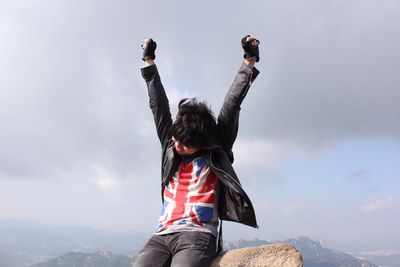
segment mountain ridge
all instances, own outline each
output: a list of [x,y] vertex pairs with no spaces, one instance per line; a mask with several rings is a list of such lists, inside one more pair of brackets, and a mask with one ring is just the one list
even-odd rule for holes
[[[360,259],[340,251],[327,248],[324,247],[322,241],[320,240],[307,237],[297,237],[299,238],[288,239],[280,241],[265,241],[260,239],[250,240],[240,240],[232,242],[226,242],[224,246],[225,250],[230,250],[282,243],[289,244],[299,250],[304,260],[304,266],[309,267],[377,267],[379,266],[364,259]],[[133,254],[129,257],[125,255],[118,255],[108,252],[97,252],[95,253],[69,253],[43,263],[30,266],[33,267],[62,267],[66,266],[87,267],[92,267],[97,266],[101,267],[105,266],[112,267],[127,267],[132,265],[134,258]],[[111,255],[115,259],[121,259],[118,261],[111,261],[110,259]]]
[[304,266],[311,267],[338,267],[342,266],[361,267],[377,267],[379,266],[364,259],[360,259],[348,254],[335,249],[330,249],[323,246],[323,242],[321,240],[313,238],[301,236],[302,237],[275,241],[266,241],[258,239],[253,240],[242,240],[231,242],[227,242],[223,245],[225,249],[237,249],[247,247],[280,243],[287,243],[299,250],[304,260]]
[[[0,266],[15,267],[24,267],[39,263],[48,261],[66,254],[70,252],[95,253],[109,251],[116,255],[120,255],[131,256],[135,255],[148,237],[147,235],[130,232],[112,232],[85,227],[51,226],[20,222],[0,220]],[[232,242],[224,241],[225,249],[231,249],[284,242],[294,245],[296,247],[303,247],[300,250],[306,261],[311,260],[320,264],[328,259],[335,263],[340,262],[338,259],[360,262],[366,260],[375,264],[394,267],[400,267],[400,253],[391,250],[378,253],[346,253],[333,249],[326,250],[323,242],[318,239],[307,237],[298,237],[293,239],[266,241],[261,239],[245,240],[239,240]],[[350,259],[345,255],[349,255],[358,260]]]
[[45,262],[34,264],[29,267],[55,267],[53,266],[62,267],[68,267],[72,266],[81,267],[125,267],[132,266],[132,265],[136,257],[125,255],[118,255],[108,251],[102,251],[98,252],[91,253],[75,252],[69,252],[63,255],[50,260]]

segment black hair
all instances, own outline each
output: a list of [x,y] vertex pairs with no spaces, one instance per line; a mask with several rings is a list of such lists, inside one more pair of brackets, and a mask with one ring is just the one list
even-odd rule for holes
[[175,120],[171,128],[171,133],[173,137],[187,147],[195,147],[201,149],[213,148],[216,144],[217,126],[215,116],[205,101],[200,102],[195,98],[183,98],[178,105],[178,112]]

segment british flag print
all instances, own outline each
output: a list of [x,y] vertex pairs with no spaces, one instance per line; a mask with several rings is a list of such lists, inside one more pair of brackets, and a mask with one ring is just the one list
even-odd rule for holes
[[163,193],[164,197],[164,201],[159,221],[156,232],[162,231],[173,225],[184,225],[188,226],[201,227],[208,223],[218,221],[218,216],[216,213],[216,192],[218,180],[215,175],[206,164],[202,158],[198,157],[187,163],[183,161],[175,175],[171,177],[169,182],[165,188]]

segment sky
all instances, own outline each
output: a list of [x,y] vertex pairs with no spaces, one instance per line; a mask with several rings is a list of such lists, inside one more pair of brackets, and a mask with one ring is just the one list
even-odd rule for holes
[[327,244],[344,250],[367,251],[387,249],[400,250],[400,165],[400,107],[397,103],[400,97],[400,1],[384,0],[225,1],[130,1],[0,0],[0,219],[11,219],[57,225],[81,225],[113,231],[134,231],[149,234],[154,230],[161,209],[160,190],[160,148],[148,103],[147,89],[140,73],[143,64],[140,46],[144,38],[151,37],[158,43],[156,62],[174,114],[178,100],[188,96],[207,100],[216,114],[243,58],[240,39],[248,33],[260,39],[260,62],[255,66],[261,71],[242,105],[239,134],[234,148],[236,172],[255,206],[259,230],[233,223],[224,223],[224,239],[231,240],[256,238],[270,240],[307,236],[323,240]]

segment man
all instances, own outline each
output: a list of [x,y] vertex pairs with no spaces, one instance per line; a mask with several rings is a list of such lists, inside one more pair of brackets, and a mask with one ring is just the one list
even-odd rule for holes
[[241,186],[238,178],[232,166],[233,160],[232,148],[237,135],[240,106],[247,93],[250,86],[260,72],[254,66],[259,60],[258,40],[248,35],[242,39],[242,46],[244,50],[244,61],[237,75],[226,96],[217,120],[206,103],[188,98],[181,100],[178,106],[178,112],[174,122],[171,117],[169,102],[160,79],[157,68],[154,62],[155,58],[156,43],[151,39],[145,39],[142,45],[145,67],[141,69],[142,75],[147,85],[151,108],[154,118],[158,135],[162,148],[162,212],[155,232],[139,254],[134,266],[208,266],[220,250],[222,246],[222,227],[218,233],[217,228],[220,220],[225,220],[237,222],[257,228],[255,214],[251,201]]

